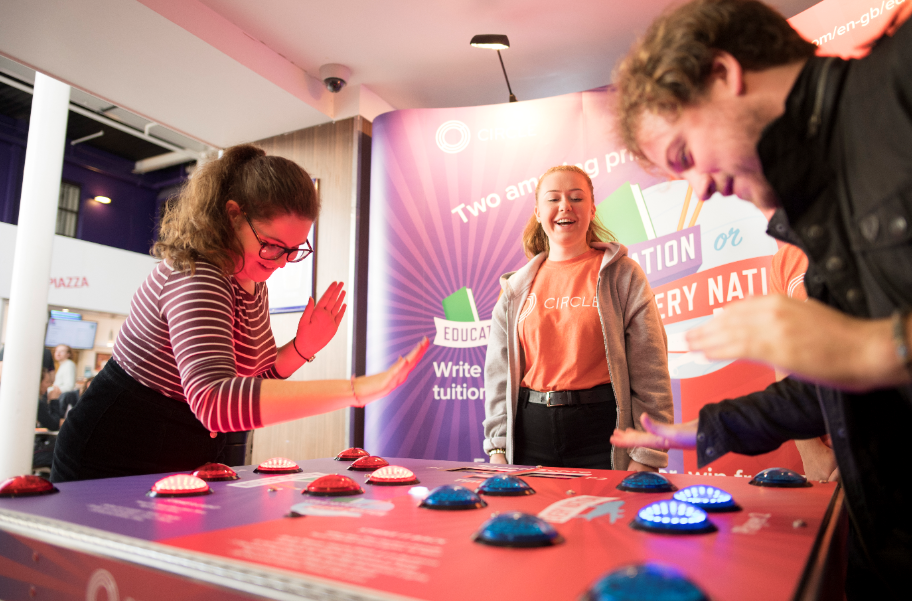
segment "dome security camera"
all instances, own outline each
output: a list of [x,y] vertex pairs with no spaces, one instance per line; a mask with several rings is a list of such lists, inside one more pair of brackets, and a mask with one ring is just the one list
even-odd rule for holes
[[327,88],[331,93],[337,93],[343,89],[347,83],[351,75],[350,69],[342,64],[325,64],[320,67],[320,76]]

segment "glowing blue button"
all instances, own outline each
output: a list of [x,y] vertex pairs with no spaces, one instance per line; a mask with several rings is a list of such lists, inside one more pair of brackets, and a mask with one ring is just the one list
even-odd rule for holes
[[654,563],[648,563],[643,565],[634,565],[621,568],[610,573],[598,580],[582,597],[583,601],[709,601],[709,597],[687,579],[679,570],[673,567]]
[[637,516],[631,523],[631,527],[642,530],[652,532],[675,534],[697,534],[717,531],[715,526],[709,520],[705,511],[693,505],[673,500],[663,500],[650,503],[638,511]]
[[486,507],[487,503],[474,492],[464,487],[457,485],[443,485],[435,488],[422,501],[419,506],[432,509],[453,510],[474,509]]
[[704,485],[693,485],[680,490],[673,495],[674,499],[694,505],[708,512],[727,512],[740,510],[740,508],[733,499],[731,494],[725,491],[712,486]]
[[563,542],[563,537],[547,522],[536,516],[519,512],[510,512],[502,514],[498,514],[486,521],[474,535],[473,539],[477,542],[495,546],[514,547],[537,547],[553,545]]
[[485,480],[477,489],[477,493],[493,496],[522,496],[535,494],[535,490],[523,480],[515,476],[509,475],[498,475]]
[[805,477],[791,470],[784,468],[769,468],[757,474],[750,482],[751,485],[767,487],[795,488],[800,487],[807,487],[812,486]]
[[633,492],[647,492],[651,493],[668,492],[676,490],[676,487],[664,476],[658,473],[652,472],[636,472],[625,477],[617,487],[618,490]]

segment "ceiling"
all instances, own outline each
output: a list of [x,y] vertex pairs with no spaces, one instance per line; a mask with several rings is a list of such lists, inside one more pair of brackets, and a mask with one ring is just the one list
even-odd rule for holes
[[[666,0],[571,0],[557,3],[553,0],[335,0],[47,0],[40,2],[0,0],[0,54],[57,78],[149,122],[154,122],[203,144],[220,147],[270,136],[360,114],[370,119],[390,109],[471,106],[506,102],[507,90],[495,52],[468,46],[472,36],[479,33],[508,34],[512,48],[501,52],[513,90],[520,101],[585,90],[610,83],[613,66],[634,40],[670,2]],[[350,84],[338,95],[329,94],[319,80],[319,66],[338,62],[351,68]],[[774,0],[770,2],[788,18],[815,4],[816,0]]]

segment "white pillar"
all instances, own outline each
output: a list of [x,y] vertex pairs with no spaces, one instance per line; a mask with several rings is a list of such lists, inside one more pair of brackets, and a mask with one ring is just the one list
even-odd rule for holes
[[70,91],[69,86],[36,72],[25,161],[8,312],[8,322],[0,398],[0,481],[12,476],[30,473],[47,311],[50,269],[63,160]]

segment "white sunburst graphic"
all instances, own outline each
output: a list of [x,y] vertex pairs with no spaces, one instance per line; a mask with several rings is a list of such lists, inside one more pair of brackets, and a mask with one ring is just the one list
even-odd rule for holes
[[537,301],[537,297],[534,293],[530,293],[528,296],[526,301],[519,316],[518,323],[520,323],[531,313],[535,306]]

